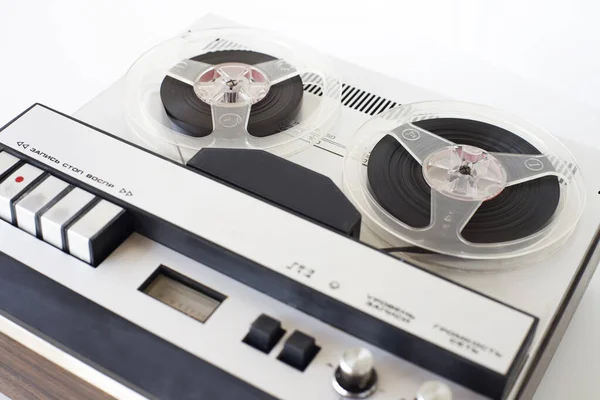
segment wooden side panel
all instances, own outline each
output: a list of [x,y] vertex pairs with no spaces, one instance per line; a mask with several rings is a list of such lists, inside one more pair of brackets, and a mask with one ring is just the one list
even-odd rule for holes
[[13,400],[112,400],[112,397],[51,362],[24,346],[4,335],[0,334],[0,392]]

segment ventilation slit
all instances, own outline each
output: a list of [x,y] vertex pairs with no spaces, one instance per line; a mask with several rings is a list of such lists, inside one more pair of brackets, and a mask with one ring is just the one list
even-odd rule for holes
[[381,97],[377,97],[376,99],[371,102],[369,107],[365,109],[364,113],[370,113],[373,108],[374,107],[379,104],[379,102],[383,100]]

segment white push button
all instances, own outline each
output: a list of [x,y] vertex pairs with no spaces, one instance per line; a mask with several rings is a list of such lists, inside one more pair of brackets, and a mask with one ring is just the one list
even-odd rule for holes
[[41,238],[47,242],[64,251],[65,249],[63,234],[63,228],[79,214],[84,207],[90,203],[95,197],[91,194],[79,188],[75,188],[66,195],[40,216]]
[[25,164],[9,175],[0,183],[0,218],[12,223],[14,222],[14,216],[12,210],[12,205],[15,199],[27,189],[31,186],[34,181],[43,174],[43,171],[29,164]]
[[125,220],[125,209],[104,200],[102,200],[93,207],[73,224],[67,231],[67,237],[69,253],[74,256],[94,266],[100,262],[119,244],[120,240],[129,235],[130,228]]
[[14,166],[18,163],[19,159],[5,152],[0,152],[0,178],[8,171]]
[[49,176],[22,197],[15,205],[15,209],[17,226],[23,230],[35,236],[38,235],[37,219],[37,215],[68,188],[69,184],[52,176]]

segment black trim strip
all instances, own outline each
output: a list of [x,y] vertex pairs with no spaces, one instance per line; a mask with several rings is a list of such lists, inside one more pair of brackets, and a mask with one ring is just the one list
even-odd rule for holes
[[67,232],[69,228],[73,225],[80,219],[89,211],[103,199],[98,197],[94,197],[85,205],[68,220],[64,224],[61,229],[61,233],[63,242],[63,251],[69,254],[70,249]]
[[[537,318],[516,308],[420,268],[431,275],[532,317],[534,322],[507,374],[502,375],[435,345],[348,305],[228,250],[129,204],[122,199],[107,194],[58,170],[53,169],[28,156],[6,147],[5,150],[45,170],[51,170],[53,174],[64,180],[126,209],[134,219],[134,230],[147,237],[285,303],[290,305],[348,333],[369,342],[398,356],[494,399],[502,399],[514,378],[530,344],[538,322]],[[38,105],[122,142],[179,166],[185,168],[181,165],[76,119],[42,105]]]
[[147,397],[165,400],[196,400],[200,399],[223,400],[276,400],[273,396],[156,336],[30,268],[0,251],[0,306],[2,315],[27,328],[64,351],[73,355],[114,379]]
[[[21,159],[14,164],[14,165],[9,168],[3,173],[0,174],[0,182],[1,182],[24,164],[24,163]],[[1,128],[0,130],[1,132]]]
[[41,220],[41,216],[47,211],[51,208],[69,193],[74,187],[71,185],[69,185],[40,209],[35,213],[35,221],[36,235],[40,240],[42,237]]

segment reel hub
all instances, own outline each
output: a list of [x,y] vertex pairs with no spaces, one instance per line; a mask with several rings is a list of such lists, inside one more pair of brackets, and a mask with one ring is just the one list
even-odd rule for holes
[[507,179],[507,174],[502,164],[491,154],[477,147],[465,145],[455,145],[438,150],[425,159],[423,165],[423,175],[429,186],[447,196],[458,200],[471,201],[484,201],[492,198],[500,194],[506,185]]
[[238,104],[254,104],[263,99],[268,93],[271,86],[271,82],[265,73],[255,66],[243,63],[223,63],[210,68],[200,75],[193,85],[195,93],[199,99],[211,105],[222,106],[226,106]]

